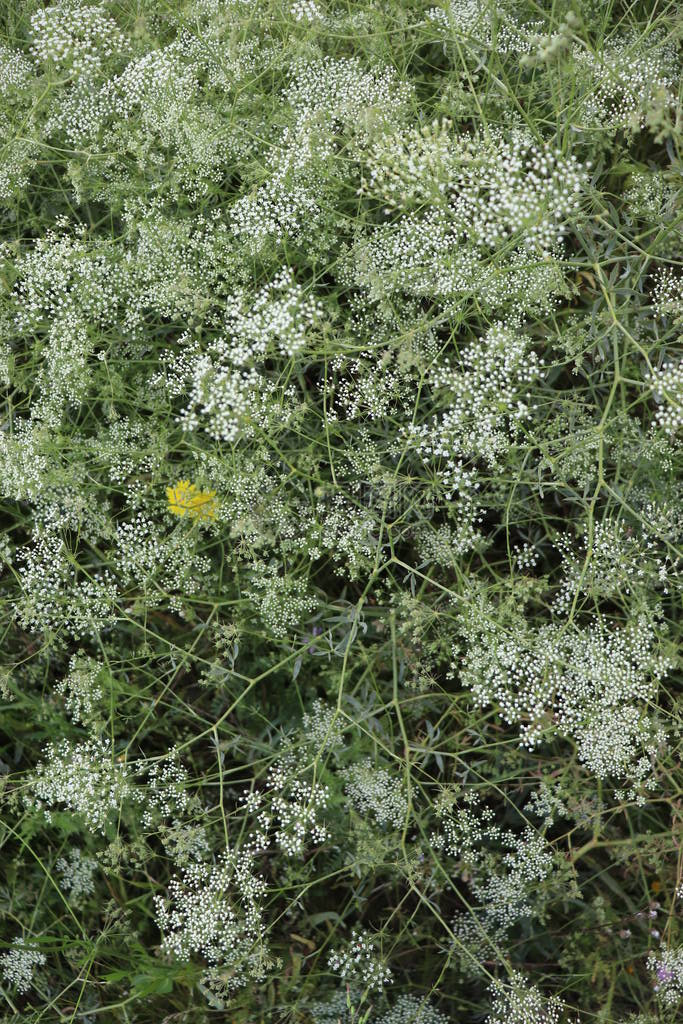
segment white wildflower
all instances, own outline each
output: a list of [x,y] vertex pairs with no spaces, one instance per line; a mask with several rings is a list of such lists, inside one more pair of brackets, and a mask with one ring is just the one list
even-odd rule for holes
[[194,953],[203,956],[211,967],[229,971],[228,990],[236,989],[246,984],[248,979],[263,980],[267,956],[265,946],[265,924],[263,920],[262,902],[266,889],[265,881],[253,872],[253,857],[247,852],[226,851],[215,864],[191,864],[183,870],[182,875],[170,880],[167,897],[155,896],[156,922],[163,933],[162,950],[182,961],[188,961]]
[[331,970],[344,981],[355,982],[370,990],[380,990],[392,981],[392,972],[378,956],[374,942],[367,932],[357,932],[353,929],[350,941],[344,949],[337,951],[332,951],[328,958],[328,964]]
[[87,828],[92,832],[104,833],[108,822],[120,812],[122,803],[132,796],[132,789],[126,765],[116,759],[108,740],[94,739],[75,744],[64,739],[48,744],[43,751],[43,760],[39,762],[30,783],[30,795],[25,798],[27,805],[42,810],[49,822],[53,810],[62,806],[81,817]]
[[84,856],[81,850],[77,847],[72,847],[67,857],[60,857],[55,864],[55,868],[61,878],[60,886],[76,904],[83,898],[93,894],[95,890],[93,876],[98,867],[97,862],[93,857]]
[[647,966],[649,970],[654,972],[656,977],[654,989],[666,1007],[676,1007],[683,997],[683,946],[678,947],[649,952],[647,960]]
[[352,766],[344,770],[345,791],[356,810],[363,815],[371,813],[379,826],[389,824],[395,828],[403,828],[408,810],[408,802],[405,792],[403,780],[389,773],[386,769],[375,767],[369,757],[363,763]]
[[24,994],[30,989],[35,968],[46,964],[46,957],[39,951],[28,946],[24,938],[20,936],[7,951],[0,956],[0,966],[2,970],[4,980],[9,984],[14,986],[19,994]]
[[57,684],[56,691],[65,697],[65,706],[75,722],[87,723],[97,715],[104,693],[100,680],[103,668],[101,663],[79,651],[71,657],[67,676]]
[[[492,985],[491,991],[494,996],[491,1013],[486,1019],[485,1024],[554,1024],[569,1023],[565,1015],[565,1006],[558,997],[552,996],[547,998],[520,973],[514,971],[506,982],[498,981]],[[573,1019],[578,1024],[578,1018]]]

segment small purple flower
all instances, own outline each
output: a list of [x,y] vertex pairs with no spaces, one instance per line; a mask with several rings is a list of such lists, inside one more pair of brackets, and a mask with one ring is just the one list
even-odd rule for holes
[[[323,633],[323,628],[317,625],[312,626],[311,636],[315,637]],[[308,651],[310,653],[315,653],[315,646],[309,646]]]
[[664,983],[670,982],[674,979],[674,975],[673,971],[669,968],[662,964],[657,968],[656,973],[658,980]]

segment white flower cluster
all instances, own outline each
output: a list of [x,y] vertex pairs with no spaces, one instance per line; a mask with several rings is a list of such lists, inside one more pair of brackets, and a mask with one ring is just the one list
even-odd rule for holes
[[[643,618],[636,618],[623,628],[609,631],[603,626],[590,627],[584,630],[567,631],[565,651],[559,650],[564,663],[561,668],[555,662],[555,672],[560,669],[555,697],[556,716],[560,729],[578,740],[582,758],[600,778],[609,775],[627,775],[631,770],[641,780],[649,769],[649,762],[663,742],[664,734],[644,719],[643,706],[655,700],[660,681],[672,667],[670,661],[654,651],[655,633],[651,623]],[[643,744],[648,757],[633,764],[631,758],[624,760],[628,749]],[[624,739],[617,741],[612,738],[615,730],[628,738],[630,747],[623,749]],[[543,658],[549,669],[549,683],[552,688],[553,670]]]
[[309,343],[309,335],[323,314],[323,303],[306,294],[302,285],[295,281],[292,269],[284,266],[271,282],[258,291],[252,301],[247,301],[243,291],[237,291],[228,299],[226,311],[226,329],[229,335],[227,340],[214,342],[211,348],[220,359],[239,367],[272,354],[271,348],[275,345],[283,355],[293,357]]
[[100,70],[103,60],[126,47],[126,38],[115,21],[105,13],[104,4],[84,4],[67,0],[38,11],[31,16],[32,56],[38,64],[50,65],[57,73],[72,75],[79,78],[94,78]]
[[520,836],[506,831],[501,838],[508,851],[502,858],[503,872],[490,871],[485,867],[474,875],[471,885],[473,891],[482,903],[484,919],[499,928],[506,929],[525,917],[531,916],[533,912],[533,899],[541,882],[550,875],[553,865],[553,858],[545,839],[528,826]]
[[147,127],[162,127],[173,138],[174,121],[180,111],[198,89],[199,83],[196,69],[183,61],[186,39],[181,37],[169,45],[150,52],[128,64],[122,74],[113,80],[113,90],[117,112],[121,117],[130,117],[134,110],[139,111]]
[[514,441],[519,427],[530,415],[528,389],[539,373],[540,363],[525,337],[510,327],[499,323],[491,327],[484,338],[467,346],[461,354],[461,367],[436,366],[429,375],[433,391],[442,395],[446,411],[427,424],[414,428],[412,434],[425,461],[439,461],[438,473],[447,487],[467,485],[468,477],[463,472],[463,462],[482,459],[495,468]]
[[644,527],[633,527],[616,518],[608,516],[594,522],[591,532],[584,523],[578,546],[565,534],[558,537],[554,545],[562,557],[562,581],[553,599],[553,610],[564,613],[569,610],[576,595],[580,593],[589,594],[595,599],[617,599],[620,595],[630,597],[639,585],[646,584],[654,590],[661,587],[665,594],[676,576],[677,563],[671,561],[669,555],[661,555],[657,539]]
[[294,0],[290,8],[290,12],[296,21],[312,23],[321,20],[324,16],[314,0]]
[[441,566],[452,567],[463,554],[473,548],[482,537],[476,526],[480,520],[480,511],[476,509],[472,501],[460,496],[457,509],[455,526],[444,524],[435,525],[425,524],[417,531],[416,540],[420,558],[425,564],[434,563]]
[[379,137],[372,142],[365,159],[366,176],[362,177],[359,192],[379,198],[387,207],[404,211],[409,207],[428,204],[441,206],[461,160],[461,147],[452,134],[452,123],[445,118],[420,127],[412,126]]
[[41,534],[56,536],[68,531],[90,544],[97,544],[100,539],[105,538],[109,539],[113,534],[109,505],[101,497],[95,489],[81,489],[73,482],[73,476],[57,486],[46,488],[33,500],[34,518],[34,535]]
[[275,158],[280,166],[303,167],[311,159],[328,157],[334,152],[335,142],[330,127],[335,125],[350,133],[349,153],[352,157],[369,142],[371,137],[389,129],[403,116],[412,93],[411,87],[400,80],[392,68],[383,66],[368,71],[357,58],[335,58],[328,56],[316,61],[300,61],[294,68],[283,98],[285,103],[290,105],[293,113],[293,124],[285,130],[283,139],[284,157],[278,154]]
[[385,419],[395,411],[405,407],[408,390],[408,382],[405,374],[396,366],[390,364],[391,352],[382,353],[379,360],[369,351],[350,361],[339,357],[332,361],[332,367],[340,375],[335,390],[335,407],[328,414],[328,419],[335,420],[342,414],[346,420],[365,418],[376,420]]
[[38,379],[38,385],[42,393],[42,399],[34,404],[33,416],[52,427],[57,427],[61,421],[62,414],[66,407],[78,408],[84,396],[88,381],[88,360],[94,349],[94,340],[86,325],[71,311],[52,324],[47,335],[45,358]]
[[[248,848],[255,852],[269,850],[273,842],[286,857],[302,856],[310,843],[317,847],[331,836],[328,828],[320,819],[320,814],[327,808],[330,794],[327,786],[310,776],[310,767],[306,764],[308,752],[305,746],[303,752],[286,748],[278,759],[270,766],[267,778],[267,792],[252,790],[242,797],[247,813],[256,813],[256,827],[249,833]],[[317,702],[324,714],[314,712],[319,737],[330,717],[322,702]],[[315,738],[306,736],[305,740],[315,744]],[[328,729],[320,736],[324,744]]]
[[149,765],[142,762],[136,774],[142,783],[132,795],[132,799],[143,806],[140,821],[144,829],[158,837],[167,853],[178,868],[206,859],[210,852],[206,825],[206,810],[196,796],[191,792],[188,772],[180,762],[177,750],[173,747],[165,756]]
[[[320,510],[321,526],[319,541],[324,550],[331,552],[335,562],[346,564],[351,578],[356,578],[360,571],[375,555],[377,542],[376,538],[377,526],[375,516],[366,510],[353,504],[340,495],[335,495],[330,506]],[[320,557],[320,550],[317,546],[311,557]]]
[[678,362],[670,361],[655,369],[651,377],[651,385],[658,403],[655,415],[657,425],[670,435],[675,435],[683,426],[683,360]]
[[[184,327],[188,321],[202,319],[214,311],[226,292],[225,276],[231,277],[235,269],[234,238],[221,217],[220,211],[215,211],[209,216],[198,215],[178,220],[169,216],[160,201],[138,202],[127,207],[124,217],[128,233],[124,257],[128,274],[124,289],[125,307],[122,311],[124,333],[139,340],[142,345],[151,309],[158,316],[176,321]],[[179,357],[196,355],[191,341],[192,333],[184,329],[170,350]]]
[[441,122],[419,130],[412,129],[376,142],[371,151],[368,180],[363,189],[372,195],[375,188],[385,202],[398,198],[402,204],[410,199],[434,202],[450,214],[454,236],[462,238],[482,251],[495,251],[503,246],[515,247],[546,256],[555,251],[564,238],[564,225],[580,208],[582,194],[587,184],[586,170],[571,156],[567,157],[549,145],[539,146],[525,133],[517,132],[507,137],[494,132],[487,138],[451,135],[451,122]]
[[645,127],[647,114],[654,106],[667,107],[675,103],[679,64],[675,47],[658,32],[654,31],[642,39],[627,35],[608,40],[600,54],[594,54],[585,46],[575,46],[572,50],[574,61],[587,72],[587,89],[581,112],[586,124],[612,130],[623,129],[637,131]]
[[132,519],[117,526],[115,539],[117,558],[117,567],[123,579],[135,582],[140,587],[153,581],[163,588],[185,594],[195,593],[210,570],[211,565],[209,560],[195,551],[195,540],[188,531],[178,529],[164,535],[157,524],[148,516],[140,512]]
[[[443,1013],[435,1008],[427,998],[421,998],[405,994],[399,996],[390,1008],[376,1015],[367,1016],[367,1024],[450,1024],[450,1019]],[[340,989],[324,1002],[309,1003],[307,1009],[314,1024],[352,1024],[349,1007],[359,1004],[362,999],[362,991],[355,986],[346,985],[344,989]]]
[[[484,934],[502,939],[508,929],[518,921],[534,913],[534,898],[540,883],[550,875],[553,867],[553,855],[543,836],[528,826],[518,835],[495,824],[494,810],[481,804],[478,794],[466,791],[462,797],[450,789],[444,789],[434,805],[439,828],[430,835],[432,848],[458,860],[465,871],[471,888],[481,905],[478,917],[478,928],[473,928],[473,922],[462,916],[456,918],[456,931],[465,942],[474,939],[472,949],[478,948]],[[493,851],[501,846],[508,851],[501,856]]]
[[80,816],[90,832],[104,833],[107,824],[113,815],[119,812],[123,801],[132,796],[132,787],[126,766],[115,758],[109,740],[93,739],[75,744],[63,739],[47,745],[43,751],[43,759],[37,766],[30,782],[30,794],[25,799],[27,805],[43,811],[49,823],[53,808],[63,805],[67,810]]
[[648,970],[655,972],[656,977],[654,989],[666,1007],[676,1007],[683,997],[683,945],[675,948],[663,949],[657,952],[650,952],[647,961]]
[[[521,619],[504,633],[473,619],[468,634],[470,644],[462,673],[463,682],[471,688],[476,706],[495,704],[506,723],[520,725],[521,744],[533,749],[546,732],[573,737],[580,746],[581,757],[598,776],[627,776],[634,771],[642,781],[664,736],[637,709],[655,699],[659,683],[671,667],[669,661],[656,652],[654,627],[642,616],[623,627],[610,629],[602,622],[583,628],[552,623],[530,632]],[[632,759],[641,743],[647,756],[634,764]]]
[[540,558],[539,552],[530,543],[526,542],[521,545],[514,545],[512,551],[514,568],[519,573],[530,573],[538,565]]
[[351,154],[360,153],[371,137],[393,125],[403,116],[412,90],[399,80],[393,69],[384,67],[368,70],[356,59],[336,59],[328,56],[320,60],[297,61],[282,96],[282,113],[292,122],[284,127],[277,145],[271,147],[267,157],[271,173],[255,190],[238,198],[230,209],[229,220],[232,231],[256,254],[268,243],[280,243],[286,238],[314,247],[317,229],[323,213],[320,200],[324,188],[319,171],[320,162],[335,156],[341,145],[337,138],[340,133],[347,133],[346,150]]
[[329,752],[333,752],[345,746],[343,735],[343,725],[336,708],[329,705],[320,698],[316,698],[312,703],[310,711],[305,712],[302,719],[302,735],[305,742],[314,748],[318,756],[323,756]]
[[245,590],[245,595],[251,598],[265,624],[275,637],[284,637],[294,628],[301,625],[305,616],[316,610],[317,602],[307,591],[306,581],[290,575],[281,575],[278,565],[258,562],[253,564],[252,581],[253,589]]
[[445,1014],[433,1007],[426,998],[421,999],[410,995],[401,995],[389,1011],[383,1014],[376,1020],[376,1024],[449,1024],[449,1019]]
[[51,465],[47,455],[49,447],[48,432],[44,426],[25,419],[15,418],[12,429],[4,429],[0,431],[0,492],[4,498],[20,501],[33,500],[46,487],[51,475]]
[[293,388],[282,389],[253,367],[246,369],[227,367],[207,354],[198,354],[190,363],[189,395],[187,406],[181,413],[180,422],[186,431],[204,430],[212,438],[232,443],[243,437],[252,437],[257,430],[273,434],[273,427],[287,425],[295,407],[295,393]]
[[670,318],[675,323],[683,322],[683,277],[678,275],[669,267],[664,266],[657,274],[653,291],[653,305],[658,318]]
[[116,322],[120,301],[120,293],[125,277],[105,246],[87,242],[84,225],[77,226],[73,235],[63,233],[69,223],[64,219],[58,223],[59,231],[47,231],[16,263],[17,279],[11,294],[14,330],[19,335],[29,335],[41,357],[36,381],[41,398],[33,404],[31,415],[34,421],[41,420],[53,428],[59,425],[66,406],[77,407],[84,398],[91,380],[89,361],[105,330]]
[[155,762],[147,772],[144,798],[146,806],[141,819],[142,823],[146,828],[151,829],[158,823],[159,819],[180,818],[188,811],[191,803],[191,797],[188,791],[189,778],[187,770],[180,764],[176,750],[171,750],[166,758]]
[[[215,180],[231,151],[230,141],[215,110],[200,93],[200,77],[212,64],[211,59],[189,32],[183,32],[170,44],[133,58],[129,42],[114,31],[103,39],[90,39],[90,50],[71,48],[76,57],[73,86],[62,93],[46,126],[49,133],[64,134],[73,147],[86,145],[98,138],[102,151],[95,195],[102,200],[117,199],[117,188],[125,190],[125,183],[131,172],[130,166],[121,158],[119,146],[134,154],[139,171],[153,173],[166,164],[169,151],[174,153],[173,173],[168,181],[153,190],[184,188],[191,197],[203,194],[207,180]],[[74,169],[77,189],[83,171]],[[246,63],[254,63],[247,48]],[[68,30],[72,33],[78,29],[72,23]]]
[[35,241],[31,248],[23,252],[16,265],[17,279],[12,292],[15,302],[14,326],[17,331],[31,333],[56,325],[83,322],[103,329],[116,324],[120,300],[120,293],[127,280],[126,272],[108,246],[100,241],[92,242],[88,239],[86,225],[77,222],[68,234],[69,220],[65,217],[59,219],[55,230],[49,230]]
[[163,934],[162,950],[182,961],[188,961],[193,954],[200,954],[210,964],[207,981],[216,980],[218,973],[225,980],[229,991],[246,985],[248,979],[263,980],[265,973],[266,948],[262,904],[266,889],[265,881],[253,872],[253,856],[248,852],[227,850],[215,864],[191,864],[183,870],[182,875],[171,880],[167,897],[155,896],[156,921]]
[[0,95],[4,109],[0,111],[0,138],[3,142],[0,158],[0,201],[10,200],[28,185],[40,148],[34,139],[25,136],[21,129],[30,108],[31,98],[32,68],[22,55],[0,43]]
[[331,996],[322,1001],[314,1001],[307,1003],[306,1010],[313,1024],[350,1024],[349,1005],[358,995],[356,988],[347,985],[337,989]]
[[0,96],[4,97],[16,94],[30,78],[32,73],[32,64],[21,52],[4,44],[0,44]]
[[254,255],[272,243],[279,244],[288,239],[295,243],[310,239],[321,219],[322,212],[317,195],[320,189],[312,175],[301,173],[287,176],[283,173],[275,173],[251,193],[242,196],[234,202],[229,211],[230,228]]
[[332,951],[328,958],[328,965],[343,981],[356,983],[369,990],[381,990],[392,981],[392,972],[382,961],[377,954],[375,944],[371,936],[365,931],[357,932],[353,929],[350,941],[344,949]]
[[518,60],[520,56],[534,56],[534,61],[520,61],[520,67],[532,67],[544,60],[549,60],[567,48],[571,29],[577,27],[578,17],[572,12],[568,12],[558,31],[551,36],[546,35],[547,25],[543,20],[534,19],[521,21],[514,13],[518,4],[498,3],[493,0],[443,0],[443,6],[431,8],[426,12],[427,16],[440,31],[444,44],[444,50],[456,64],[462,59],[462,51],[474,51],[481,61],[481,48],[492,51],[499,57],[509,55]]
[[661,172],[653,171],[639,171],[631,176],[630,185],[623,198],[628,204],[632,216],[658,222],[665,219],[665,210],[673,210],[678,200],[678,194],[674,187],[666,182]]
[[442,30],[446,39],[454,34],[465,42],[475,43],[489,47],[491,43],[491,16],[492,12],[489,0],[445,0],[444,6],[429,8],[426,13],[427,18]]
[[16,609],[17,616],[24,628],[42,631],[63,630],[74,638],[93,636],[114,622],[117,592],[111,573],[107,570],[97,571],[79,576],[75,567],[75,559],[69,554],[61,537],[51,532],[43,531],[36,536],[32,545],[23,549],[19,556],[22,566],[22,599]]
[[[493,1000],[490,1014],[486,1019],[485,1024],[569,1024],[564,1003],[556,996],[546,997],[518,971],[513,971],[505,982],[497,981],[490,987]],[[575,1024],[579,1024],[578,1018],[573,1018]]]
[[60,887],[69,894],[71,900],[76,904],[87,896],[92,895],[95,889],[93,877],[98,865],[96,860],[92,857],[84,856],[79,847],[72,847],[67,857],[60,857],[54,865],[61,878]]
[[404,826],[408,810],[408,802],[403,781],[385,769],[375,767],[369,757],[363,762],[349,767],[342,772],[345,783],[345,792],[355,809],[363,815],[372,814],[376,823],[381,826],[388,824],[397,829]]
[[547,782],[541,782],[538,788],[533,790],[524,811],[543,819],[542,827],[547,828],[551,826],[557,817],[570,818],[570,812],[564,803]]
[[288,857],[299,856],[303,854],[308,838],[315,846],[322,843],[330,836],[326,826],[319,822],[317,815],[327,807],[329,795],[327,787],[315,782],[311,783],[294,778],[288,785],[285,792],[275,797],[271,804],[276,823],[275,841],[282,852]]
[[12,287],[7,289],[4,297],[7,304],[4,311],[11,317],[11,332],[14,337],[25,332],[38,335],[34,340],[38,343],[43,330],[48,331],[52,322],[87,313],[88,318],[101,325],[108,321],[109,313],[107,307],[112,297],[111,269],[96,246],[91,247],[81,238],[86,230],[82,224],[77,227],[74,237],[63,234],[69,223],[68,218],[60,216],[56,223],[57,230],[49,229],[17,257],[17,253],[3,246],[1,250],[4,259],[11,258],[15,272]]
[[[368,290],[370,298],[401,290],[414,295],[427,294],[453,300],[475,295],[494,308],[507,304],[526,309],[520,297],[514,302],[514,291],[524,280],[530,293],[526,301],[538,294],[540,304],[547,304],[550,295],[562,287],[554,257],[559,253],[567,221],[576,217],[587,182],[586,172],[575,160],[547,146],[539,147],[521,131],[507,138],[493,132],[487,139],[456,136],[448,143],[444,125],[425,134],[425,152],[406,162],[401,156],[411,136],[381,141],[374,146],[368,179],[361,188],[371,194],[374,187],[384,201],[430,198],[427,213],[407,213],[394,225],[382,225],[356,247],[349,271],[351,279]],[[489,257],[505,252],[504,269]]]
[[340,264],[340,279],[361,288],[371,302],[382,302],[399,294],[438,301],[450,313],[462,312],[472,301],[480,303],[488,311],[507,311],[515,315],[531,312],[548,312],[553,308],[554,297],[565,289],[563,274],[556,257],[541,258],[511,242],[496,254],[488,253],[466,237],[467,225],[465,221],[458,225],[449,211],[431,207],[423,214],[406,213],[395,225],[380,225],[356,243]]
[[36,949],[30,948],[23,937],[19,937],[12,945],[8,951],[0,955],[0,966],[2,970],[4,980],[9,984],[14,986],[19,994],[25,994],[31,986],[35,967],[46,965],[46,957]]
[[159,449],[155,447],[143,422],[135,422],[125,416],[109,424],[98,432],[97,436],[87,438],[85,443],[89,459],[106,468],[112,483],[123,483],[134,475],[141,476],[154,473],[160,466],[161,459]]
[[282,551],[301,552],[313,558],[318,556],[311,554],[310,541],[315,525],[310,505],[303,503],[300,494],[285,491],[287,477],[270,463],[262,452],[253,457],[253,448],[249,454],[237,451],[229,462],[200,454],[199,460],[210,484],[222,497],[216,512],[216,519],[225,525],[232,538],[250,545],[252,551],[271,548],[279,542]]
[[476,798],[468,799],[469,806],[455,806],[453,795],[444,790],[435,804],[435,811],[439,824],[439,829],[431,834],[430,841],[433,848],[454,857],[467,861],[477,861],[481,846],[487,840],[500,838],[501,829],[494,824],[495,813],[489,808],[484,807],[479,810],[477,806],[480,801]]
[[75,722],[88,723],[97,716],[104,693],[100,680],[103,667],[101,663],[80,652],[71,656],[68,674],[55,687],[56,691],[65,697],[65,707]]
[[533,253],[548,257],[563,240],[565,222],[576,216],[587,181],[586,173],[573,156],[566,156],[547,145],[539,148],[525,133],[519,133],[508,139],[493,136],[492,142],[481,146],[481,139],[468,142],[466,152],[470,159],[462,159],[457,177],[451,183],[452,196],[450,204],[456,223],[469,241],[484,249],[494,250],[512,244]]
[[[584,726],[576,730],[579,759],[599,778],[605,778],[609,776],[628,777],[632,785],[628,792],[631,799],[636,795],[632,784],[644,782],[647,788],[653,788],[655,784],[654,778],[650,776],[658,755],[665,751],[667,735],[664,729],[656,728],[644,713],[634,706],[628,705],[620,707],[610,707],[595,712]],[[643,797],[637,797],[638,803],[644,802]]]

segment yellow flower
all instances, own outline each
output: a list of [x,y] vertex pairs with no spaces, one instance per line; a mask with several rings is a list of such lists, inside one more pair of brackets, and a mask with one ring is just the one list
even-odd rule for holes
[[217,503],[215,499],[216,491],[203,492],[197,489],[196,485],[187,480],[180,480],[172,487],[168,487],[166,491],[170,512],[181,517],[189,514],[191,518],[200,520],[215,518]]

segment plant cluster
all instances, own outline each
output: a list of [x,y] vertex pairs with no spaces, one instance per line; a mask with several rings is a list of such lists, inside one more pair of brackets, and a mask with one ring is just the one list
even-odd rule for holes
[[681,20],[676,0],[110,0],[5,0],[0,6],[0,702],[0,1024],[211,1024],[673,1024],[683,1009],[683,804],[680,629],[683,476],[683,282]]

